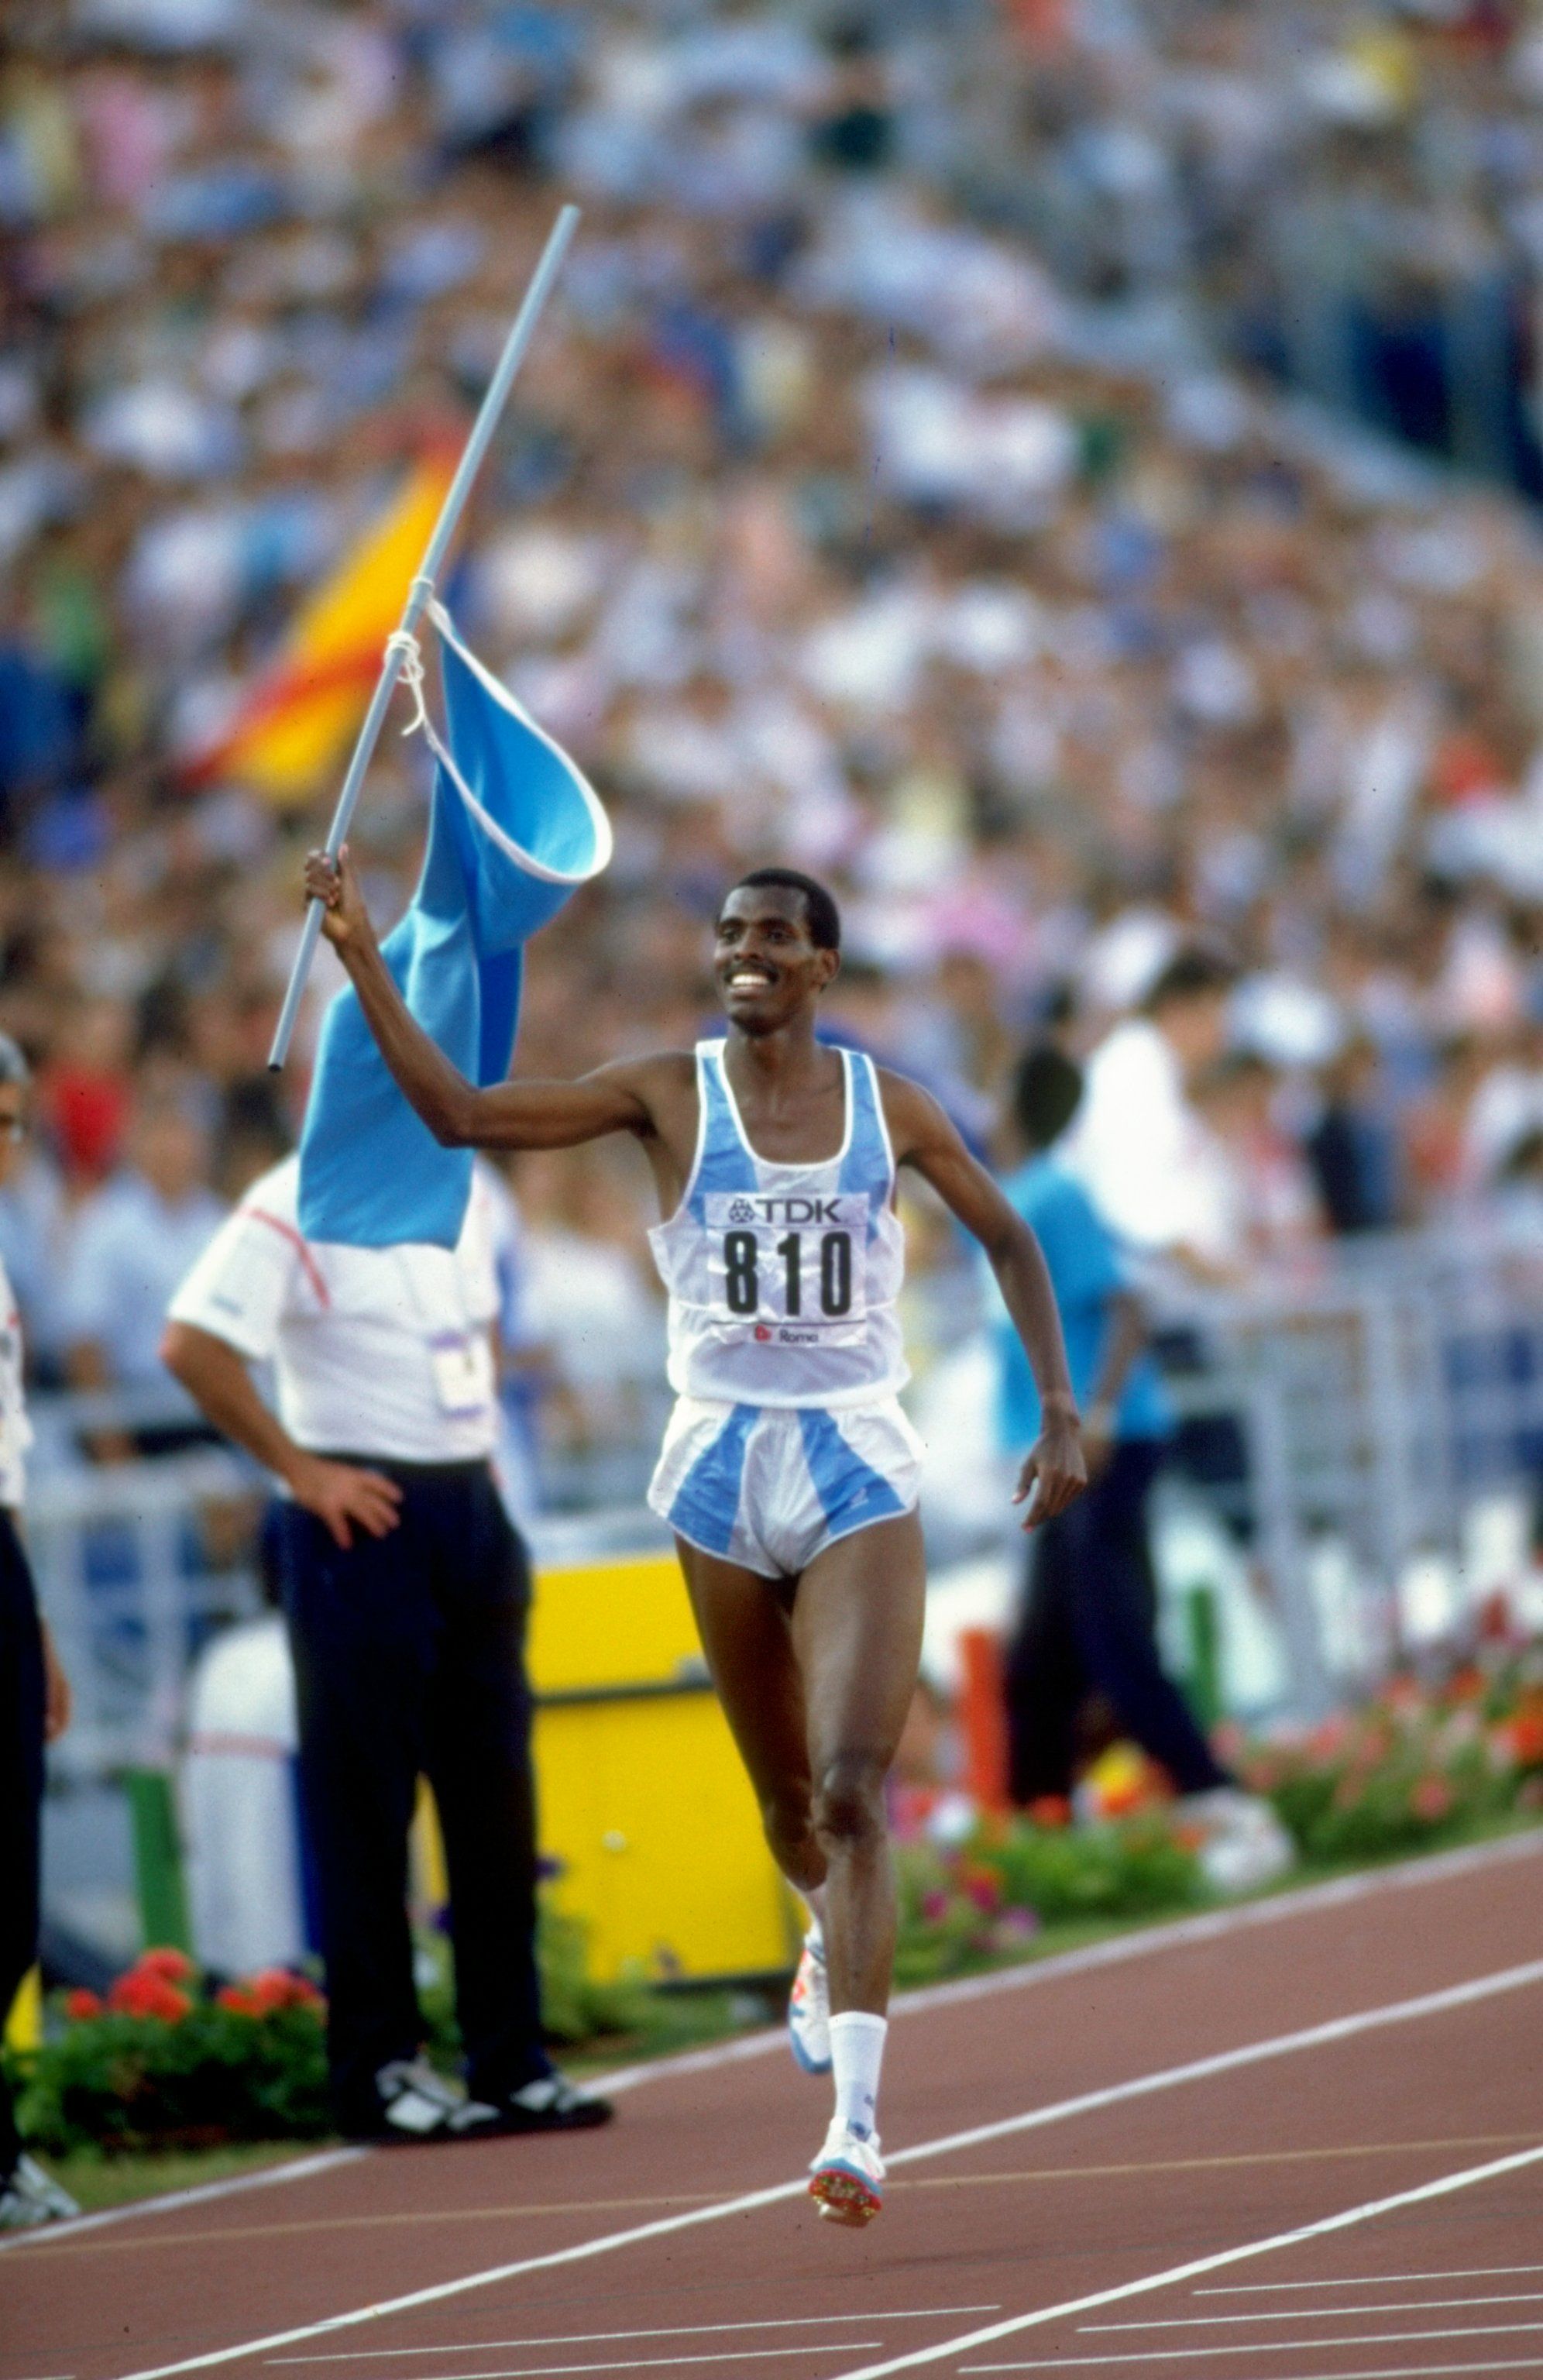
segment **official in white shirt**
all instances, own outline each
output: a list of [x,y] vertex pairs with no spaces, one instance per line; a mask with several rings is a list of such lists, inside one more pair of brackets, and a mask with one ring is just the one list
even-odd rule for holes
[[1062,1161],[1085,1185],[1104,1220],[1133,1253],[1168,1260],[1171,1280],[1181,1287],[1197,1281],[1220,1283],[1229,1277],[1216,1140],[1192,1104],[1191,1087],[1225,1049],[1235,970],[1226,957],[1203,944],[1183,946],[1164,965],[1145,997],[1141,1014],[1118,1024],[1087,1062],[1084,1104],[1062,1148]]
[[[543,2050],[534,1949],[536,1852],[524,1640],[530,1589],[526,1554],[503,1509],[489,1465],[497,1427],[492,1327],[498,1305],[488,1190],[476,1181],[465,1228],[455,1251],[417,1244],[375,1250],[305,1241],[298,1225],[298,1160],[291,1157],[255,1182],[173,1296],[162,1354],[210,1420],[274,1473],[288,1492],[279,1512],[285,1607],[298,1678],[302,1793],[316,1876],[329,2001],[329,2053],[338,2123],[352,2137],[441,2137],[576,2128],[603,2121],[612,2110],[554,2074]],[[406,1907],[407,1836],[419,1773],[434,1788],[449,1869],[457,2012],[467,2056],[468,2099],[451,2094],[417,2055],[422,2038]],[[277,1414],[261,1402],[249,1366],[273,1360]]]

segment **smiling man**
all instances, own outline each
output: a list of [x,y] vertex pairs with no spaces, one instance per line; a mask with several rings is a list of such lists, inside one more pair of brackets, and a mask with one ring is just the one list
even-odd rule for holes
[[1033,1526],[1062,1512],[1085,1484],[1078,1425],[1053,1297],[1037,1242],[930,1097],[909,1080],[816,1038],[820,997],[840,968],[839,913],[825,889],[793,869],[758,869],[729,892],[717,924],[714,965],[729,1032],[695,1049],[613,1063],[572,1083],[521,1081],[478,1090],[462,1077],[408,1014],[385,965],[345,851],[340,868],[313,853],[305,875],[389,1066],[442,1144],[507,1149],[556,1148],[628,1132],[649,1157],[664,1220],[650,1236],[670,1301],[670,1378],[678,1397],[649,1500],[673,1528],[712,1678],[760,1804],[771,1849],[811,1914],[789,2013],[794,2055],[805,2071],[833,2071],[836,2108],[809,2187],[827,2217],[861,2225],[880,2210],[883,2177],[875,2115],[897,1919],[882,1791],[917,1682],[926,1592],[917,1505],[920,1446],[896,1399],[907,1377],[897,1312],[905,1250],[894,1202],[897,1167],[919,1172],[988,1252],[1043,1402],[1041,1434],[1024,1462],[1016,1492]]

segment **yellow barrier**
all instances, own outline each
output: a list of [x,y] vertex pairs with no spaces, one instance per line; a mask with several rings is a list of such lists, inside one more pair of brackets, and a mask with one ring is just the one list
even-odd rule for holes
[[674,1555],[650,1554],[543,1572],[538,1578],[530,1632],[529,1671],[538,1700],[535,1742],[541,1844],[561,1866],[554,1889],[559,1905],[586,1922],[594,1973],[608,1979],[628,1961],[641,1961],[651,1974],[693,1977],[758,1974],[792,1965],[798,1930],[791,1897],[766,1849],[755,1800],[708,1680],[680,1569]]

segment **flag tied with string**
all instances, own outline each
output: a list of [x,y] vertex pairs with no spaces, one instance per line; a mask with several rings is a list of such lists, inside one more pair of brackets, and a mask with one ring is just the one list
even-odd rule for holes
[[[423,708],[421,659],[415,638],[402,638],[403,674],[418,697],[418,718],[436,758],[427,849],[412,904],[383,945],[383,955],[411,1013],[452,1063],[479,1087],[495,1085],[508,1074],[517,1020],[524,944],[611,857],[612,829],[598,798],[579,770],[462,643],[442,605],[431,603],[428,613],[439,634],[445,719],[443,741]],[[300,1145],[299,1224],[307,1239],[375,1247],[411,1242],[456,1246],[470,1196],[472,1153],[441,1147],[398,1089],[377,1048],[351,985],[335,994],[323,1021]]]

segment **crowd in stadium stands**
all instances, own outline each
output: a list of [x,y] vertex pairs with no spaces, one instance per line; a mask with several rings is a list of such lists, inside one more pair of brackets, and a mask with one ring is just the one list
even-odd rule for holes
[[[428,440],[463,431],[560,194],[587,212],[447,590],[462,631],[591,774],[618,827],[615,864],[541,939],[530,968],[518,1063],[563,1074],[704,1027],[706,928],[725,880],[773,856],[830,879],[849,929],[831,1025],[924,1076],[990,1149],[1014,1055],[1035,1034],[1088,1051],[1196,936],[1236,956],[1231,1049],[1189,1090],[1213,1195],[1216,1278],[1311,1263],[1329,1236],[1543,1204],[1543,543],[1522,504],[1279,400],[1261,372],[1208,366],[1174,333],[1157,369],[1130,332],[1147,297],[1194,285],[1238,322],[1317,252],[1323,286],[1355,259],[1307,211],[1341,212],[1425,276],[1454,273],[1464,236],[1504,249],[1510,290],[1543,240],[1543,22],[1499,6],[1406,7],[1349,41],[1335,9],[1024,0],[885,7],[565,6],[553,0],[15,0],[0,100],[0,1014],[38,1063],[41,1133],[0,1226],[40,1376],[93,1388],[145,1379],[154,1306],[219,1210],[286,1143],[303,1068],[275,1087],[262,1062],[298,926],[298,865],[335,790],[287,813],[234,777],[189,783],[301,597],[346,551]],[[616,1395],[617,1346],[656,1362],[657,1308],[642,1266],[643,1185],[624,1150],[521,1165],[531,1337],[557,1350],[560,1407]],[[354,837],[383,918],[411,892],[426,784],[419,746],[389,739]],[[1309,151],[1324,166],[1294,209],[1273,206],[1282,171]],[[1508,402],[1532,403],[1520,345]]]
[[1063,279],[1090,292],[1202,311],[1211,335],[1236,355],[1430,451],[1543,493],[1543,423],[1539,418],[1538,281],[1543,261],[1543,17],[1531,0],[1382,0],[1348,9],[1342,1],[1162,0],[1156,6],[1028,0],[1006,11],[1020,33],[1018,71],[994,79],[997,140],[976,145],[972,195],[1022,225]]

